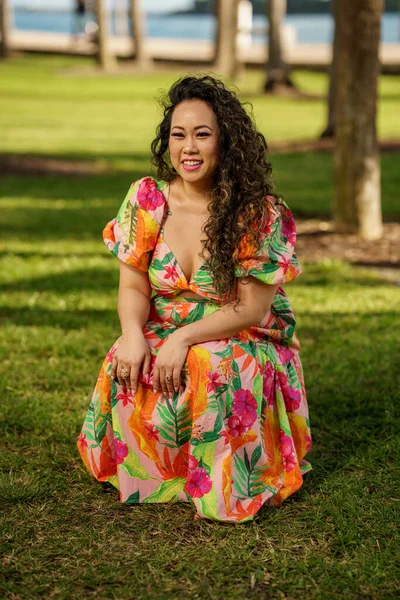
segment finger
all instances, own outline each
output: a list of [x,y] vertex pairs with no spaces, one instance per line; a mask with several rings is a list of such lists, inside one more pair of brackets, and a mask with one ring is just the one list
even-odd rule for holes
[[115,379],[117,375],[118,360],[114,355],[112,362],[111,375],[112,379]]
[[178,392],[181,384],[181,377],[180,379],[181,370],[177,368],[176,367],[173,371],[173,385],[175,392]]
[[169,370],[166,370],[165,380],[169,398],[171,399],[173,396],[175,390],[174,389],[174,383],[173,379],[172,370],[167,369]]
[[160,388],[160,372],[158,367],[156,366],[155,365],[153,372],[153,390],[155,394],[159,392]]
[[130,379],[130,389],[131,387],[133,393],[135,393],[137,388],[137,384],[139,369],[140,364],[139,366],[133,365],[135,366],[131,366]]
[[166,385],[166,381],[165,376],[166,376],[166,372],[165,368],[160,368],[160,383],[162,391],[163,396],[166,398],[168,397],[168,389]]
[[151,357],[150,353],[146,355],[143,362],[143,367],[142,369],[143,377],[147,378],[150,373]]

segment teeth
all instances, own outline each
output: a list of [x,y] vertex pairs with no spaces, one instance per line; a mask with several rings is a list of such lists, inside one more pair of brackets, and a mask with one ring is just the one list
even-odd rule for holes
[[199,164],[203,163],[201,162],[203,161],[192,161],[186,160],[182,162],[185,162],[183,163],[189,166],[193,166]]

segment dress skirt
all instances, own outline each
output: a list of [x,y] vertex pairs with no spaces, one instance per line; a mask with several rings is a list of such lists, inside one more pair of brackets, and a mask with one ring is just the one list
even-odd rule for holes
[[[298,490],[311,466],[304,458],[311,448],[311,439],[306,395],[298,341],[295,334],[291,335],[289,344],[285,338],[285,328],[269,327],[274,317],[269,314],[262,323],[230,338],[196,344],[190,347],[182,374],[182,389],[169,400],[160,393],[153,394],[152,372],[157,353],[169,335],[177,328],[207,316],[221,307],[214,301],[155,295],[151,301],[151,312],[143,331],[152,355],[151,373],[147,380],[140,376],[136,393],[132,394],[111,378],[111,366],[118,339],[104,360],[78,441],[79,452],[88,470],[98,481],[109,482],[119,490],[120,501],[127,504],[175,502],[179,500],[193,503],[197,516],[219,521],[234,522],[251,520],[266,502],[279,508],[283,500]],[[280,288],[279,296],[281,309],[287,298]]]

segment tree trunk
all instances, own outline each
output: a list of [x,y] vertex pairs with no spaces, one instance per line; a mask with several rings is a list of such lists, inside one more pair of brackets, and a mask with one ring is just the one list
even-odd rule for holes
[[329,72],[329,87],[327,107],[327,125],[321,134],[319,138],[334,138],[336,133],[335,112],[334,107],[334,103],[336,91],[337,73],[336,75],[337,63],[338,41],[337,28],[337,8],[338,4],[336,0],[332,0],[333,4],[334,33],[332,49],[332,59]]
[[10,22],[10,7],[9,0],[0,0],[0,33],[1,37],[0,44],[0,57],[4,58],[8,57],[10,53],[9,44]]
[[106,70],[109,70],[116,66],[116,59],[110,54],[108,46],[109,28],[106,7],[106,2],[103,0],[96,0],[96,15],[98,27],[98,45],[97,60],[101,67]]
[[215,0],[217,26],[216,37],[216,42],[214,62],[214,69],[220,74],[233,79],[237,75],[239,68],[237,46],[238,14],[238,4],[239,0]]
[[128,12],[124,0],[114,0],[113,7],[115,28],[115,32],[117,36],[129,37],[129,31]]
[[135,60],[138,67],[142,69],[151,68],[152,62],[146,51],[145,38],[145,26],[143,13],[140,0],[130,0],[130,7],[132,22],[132,32],[135,48]]
[[382,225],[379,152],[376,135],[377,85],[380,67],[378,55],[380,39],[381,18],[384,6],[384,0],[337,0],[337,84],[335,97],[336,141],[334,155],[334,177],[335,181],[334,204],[334,216],[337,229],[358,232],[363,239],[379,239],[382,234]]
[[269,29],[268,34],[268,48],[267,77],[264,88],[264,92],[275,92],[282,88],[295,87],[289,76],[289,68],[283,57],[283,28],[286,11],[286,0],[267,0],[266,4],[268,24]]

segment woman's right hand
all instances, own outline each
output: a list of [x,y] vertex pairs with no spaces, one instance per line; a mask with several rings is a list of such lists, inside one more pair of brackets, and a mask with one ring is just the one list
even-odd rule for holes
[[141,330],[133,335],[127,336],[122,336],[117,349],[114,354],[112,365],[112,377],[114,380],[117,376],[119,383],[135,393],[137,388],[140,368],[144,378],[150,373],[151,355],[148,345]]

